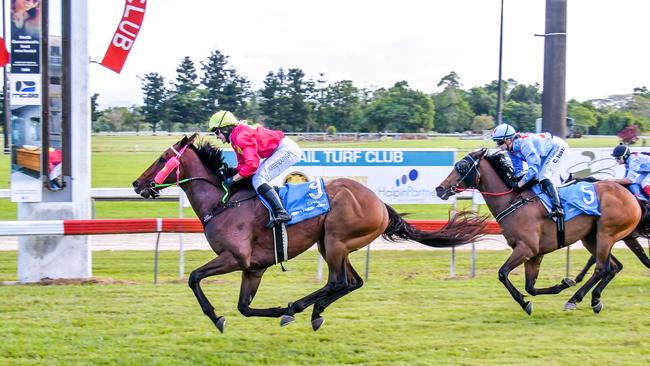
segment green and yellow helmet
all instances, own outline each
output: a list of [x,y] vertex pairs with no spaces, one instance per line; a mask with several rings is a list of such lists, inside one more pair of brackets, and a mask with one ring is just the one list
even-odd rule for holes
[[230,126],[234,126],[239,123],[237,119],[234,114],[228,111],[221,110],[217,112],[212,115],[209,121],[209,129],[208,127],[209,132],[215,132],[216,130]]

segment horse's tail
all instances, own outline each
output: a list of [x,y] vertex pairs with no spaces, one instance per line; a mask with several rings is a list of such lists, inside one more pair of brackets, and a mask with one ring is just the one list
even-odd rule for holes
[[432,247],[450,247],[469,243],[473,242],[484,234],[483,229],[488,216],[477,216],[469,211],[462,211],[450,218],[449,222],[439,231],[424,231],[416,229],[403,219],[401,215],[395,211],[392,207],[386,204],[389,215],[389,224],[382,236],[386,239],[392,241],[396,241],[400,239],[413,240],[425,245]]

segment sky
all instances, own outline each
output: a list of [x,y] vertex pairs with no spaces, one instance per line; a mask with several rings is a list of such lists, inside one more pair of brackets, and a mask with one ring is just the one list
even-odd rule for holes
[[[229,57],[230,64],[251,81],[254,90],[260,88],[266,75],[281,68],[301,68],[308,78],[319,79],[322,72],[328,82],[352,80],[357,87],[388,87],[404,79],[413,88],[429,93],[440,91],[436,84],[452,70],[459,75],[464,88],[484,85],[498,78],[500,0],[326,0],[213,0],[198,2],[182,0],[148,0],[143,26],[120,75],[92,62],[89,69],[91,94],[98,93],[100,106],[142,104],[141,82],[137,77],[150,72],[158,72],[171,82],[183,57],[189,56],[200,71],[200,64],[216,49]],[[632,92],[634,87],[650,86],[650,0],[568,0],[566,99],[588,100]],[[504,0],[503,78],[526,84],[542,83],[544,38],[535,36],[545,32],[545,0]],[[89,0],[89,54],[92,61],[101,61],[121,18],[125,0]]]

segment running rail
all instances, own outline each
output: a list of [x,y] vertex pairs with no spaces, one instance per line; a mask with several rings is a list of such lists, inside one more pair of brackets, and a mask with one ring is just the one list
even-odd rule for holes
[[[199,219],[155,218],[145,219],[62,220],[0,221],[0,236],[63,235],[91,235],[114,234],[153,233],[203,233],[203,227]],[[408,223],[419,230],[434,231],[440,230],[448,222],[445,220],[408,220]],[[501,234],[500,227],[496,221],[486,222],[484,234]]]

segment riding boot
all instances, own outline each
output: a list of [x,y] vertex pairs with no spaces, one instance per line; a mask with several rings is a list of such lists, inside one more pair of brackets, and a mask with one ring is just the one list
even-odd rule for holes
[[549,179],[543,179],[540,183],[545,192],[548,194],[551,199],[553,208],[551,215],[553,217],[564,217],[564,212],[562,208],[558,192],[556,188]]
[[291,220],[292,216],[287,212],[283,206],[281,201],[276,191],[267,183],[264,183],[257,188],[257,192],[266,199],[274,213],[274,217],[266,226],[270,228],[283,222],[287,222]]

